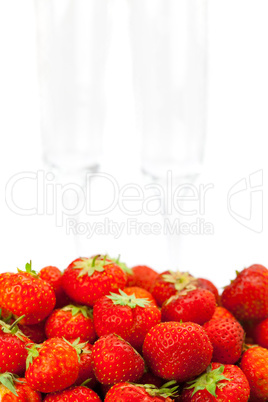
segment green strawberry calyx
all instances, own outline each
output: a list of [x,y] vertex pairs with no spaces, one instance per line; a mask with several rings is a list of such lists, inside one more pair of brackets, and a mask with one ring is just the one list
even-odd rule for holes
[[133,385],[144,388],[147,393],[151,396],[155,397],[156,396],[160,396],[164,398],[172,397],[176,397],[178,396],[177,392],[178,388],[178,385],[174,386],[172,386],[176,384],[176,381],[173,380],[166,383],[159,388],[152,384],[137,384],[133,383]]
[[126,273],[130,275],[133,275],[133,271],[123,262],[120,261],[120,253],[117,258],[111,258],[108,254],[107,257],[108,259],[113,262],[117,265]]
[[78,361],[80,362],[80,356],[82,353],[87,354],[93,353],[90,351],[92,350],[84,350],[84,348],[88,343],[89,342],[80,343],[80,338],[79,336],[76,340],[71,343],[72,342],[70,342],[64,338],[63,339],[68,345],[73,347],[74,348],[76,352],[78,357]]
[[74,262],[74,266],[72,267],[75,269],[81,269],[81,271],[78,276],[79,277],[86,275],[91,276],[96,272],[102,272],[105,270],[103,266],[107,265],[106,258],[102,259],[100,259],[100,255],[97,255],[92,258],[80,258],[78,261]]
[[13,374],[8,372],[6,372],[1,374],[0,375],[0,383],[4,386],[13,394],[18,397],[14,383],[14,381],[21,383],[21,381],[17,380]]
[[1,329],[4,333],[14,335],[22,341],[25,341],[26,336],[20,331],[17,324],[26,316],[24,315],[20,317],[10,325],[5,322],[1,320],[0,321],[0,327]]
[[228,378],[223,375],[224,369],[224,365],[222,365],[216,369],[212,370],[212,369],[211,365],[209,365],[205,373],[196,378],[195,380],[187,382],[187,384],[191,384],[185,389],[192,389],[193,387],[193,392],[191,396],[192,396],[198,391],[206,389],[209,393],[215,397],[217,397],[216,392],[216,388],[220,389],[226,386],[228,384],[226,383],[219,383],[224,380],[226,381],[230,381],[232,380]]
[[30,262],[25,264],[25,270],[19,270],[21,269],[17,268],[18,273],[25,273],[25,272],[33,276],[34,277],[38,278],[39,277],[37,272],[32,269],[32,262],[30,259]]
[[174,271],[169,271],[169,274],[166,274],[162,275],[162,279],[163,278],[165,282],[172,283],[177,291],[181,291],[186,290],[188,291],[196,289],[197,281],[197,279],[186,272]]
[[120,294],[117,294],[110,292],[110,296],[105,296],[111,300],[112,300],[113,304],[118,305],[125,306],[129,306],[130,308],[134,308],[137,306],[144,308],[146,306],[151,304],[151,302],[146,298],[136,298],[135,294],[133,293],[132,295],[128,295],[120,289],[119,290]]
[[8,324],[9,323],[11,318],[12,318],[13,314],[11,313],[9,313],[5,318],[2,313],[2,308],[0,308],[0,321],[3,321]]
[[80,313],[86,318],[93,317],[93,312],[92,314],[93,309],[89,308],[88,306],[74,305],[67,305],[60,309],[63,311],[70,311],[73,317]]
[[26,371],[29,367],[31,363],[32,364],[34,359],[39,356],[39,352],[38,349],[41,348],[41,345],[37,344],[31,344],[30,343],[31,347],[26,347],[26,348],[28,351],[28,355],[26,361]]

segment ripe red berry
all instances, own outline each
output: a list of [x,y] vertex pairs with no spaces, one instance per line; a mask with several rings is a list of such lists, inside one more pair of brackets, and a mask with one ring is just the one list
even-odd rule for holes
[[241,271],[233,281],[224,290],[221,297],[222,305],[232,313],[239,321],[254,320],[261,320],[268,317],[268,270],[264,267],[260,265],[252,265],[252,266]]
[[54,291],[48,283],[39,278],[37,274],[31,269],[31,263],[26,265],[26,272],[20,271],[17,273],[8,273],[0,274],[0,305],[12,313],[16,318],[23,316],[25,317],[19,322],[22,324],[35,324],[41,321],[49,315],[54,308],[56,300]]
[[143,346],[143,355],[147,364],[154,374],[168,380],[175,380],[179,382],[186,381],[202,373],[210,363],[213,349],[208,336],[202,327],[197,324],[188,322],[183,323],[173,322],[165,322],[157,325],[150,330],[146,336]]
[[210,320],[215,312],[216,304],[215,296],[209,291],[205,289],[200,288],[196,288],[189,291],[182,291],[173,296],[164,302],[161,312],[162,316],[162,321],[190,321],[202,325],[206,322]]
[[99,298],[107,294],[111,291],[114,292],[124,288],[126,284],[126,275],[120,267],[113,262],[106,261],[103,257],[96,256],[93,258],[81,258],[77,259],[70,264],[64,272],[63,277],[63,286],[65,291],[70,298],[79,304],[86,305],[93,307],[94,302]]
[[199,402],[203,401],[212,402],[228,402],[226,401],[235,402],[233,401],[246,402],[249,400],[250,390],[247,378],[239,367],[232,365],[222,365],[218,363],[212,363],[205,372],[195,379],[185,384],[183,390],[180,401],[185,402]]
[[81,341],[88,341],[92,343],[96,340],[96,335],[93,323],[92,309],[85,306],[80,306],[68,305],[62,308],[54,310],[52,314],[49,317],[46,322],[45,329],[47,338],[62,337],[68,340],[75,339],[79,337]]
[[248,380],[250,387],[250,396],[252,401],[266,402],[268,397],[268,349],[260,347],[252,347],[244,352],[241,360],[240,367],[246,376]]
[[27,367],[25,377],[29,385],[35,390],[45,393],[60,391],[73,384],[77,380],[79,369],[77,352],[74,347],[61,338],[50,338],[41,345],[35,345],[30,348],[27,360]]
[[240,357],[242,352],[245,335],[244,331],[242,327],[237,320],[226,318],[225,319],[211,320],[204,324],[203,328],[204,328],[208,335],[213,347],[213,354],[212,361],[227,364],[233,364],[237,362]]
[[97,380],[101,383],[106,385],[113,384],[124,381],[129,381],[133,382],[138,380],[142,375],[144,371],[144,361],[137,351],[128,343],[116,335],[113,334],[101,337],[93,344],[92,352],[92,357],[93,367]]
[[97,402],[101,402],[101,400],[97,394],[92,390],[87,388],[84,386],[75,386],[77,387],[72,387],[59,392],[48,395],[44,398],[44,402]]

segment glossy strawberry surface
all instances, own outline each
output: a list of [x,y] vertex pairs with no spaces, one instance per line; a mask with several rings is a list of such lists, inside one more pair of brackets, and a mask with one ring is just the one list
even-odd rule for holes
[[113,292],[118,291],[119,288],[123,289],[126,284],[126,275],[119,266],[112,262],[105,263],[103,260],[83,258],[85,259],[80,258],[71,263],[64,272],[63,277],[63,287],[68,296],[74,301],[83,305],[93,306],[94,302],[99,298],[107,294],[111,291]]
[[79,337],[81,341],[88,341],[92,343],[96,340],[96,335],[93,323],[93,319],[91,311],[85,307],[81,306],[81,308],[72,305],[61,308],[63,309],[55,309],[46,321],[45,330],[47,338],[58,337],[63,337],[68,340],[70,339],[74,339]]
[[196,288],[187,292],[182,291],[177,294],[173,296],[164,303],[161,311],[162,321],[190,321],[202,325],[206,322],[210,320],[215,312],[216,304],[215,296],[208,290],[200,288]]
[[176,380],[180,382],[186,381],[193,377],[198,375],[204,371],[211,361],[213,348],[208,336],[202,327],[197,324],[188,322],[183,323],[173,322],[161,323],[152,328],[147,334],[143,346],[143,355],[147,364],[154,374],[168,380]]
[[26,272],[20,272],[16,273],[10,273],[0,274],[0,305],[13,313],[16,318],[24,315],[24,317],[20,324],[34,324],[39,322],[48,316],[53,309],[56,303],[55,294],[51,286],[45,281]]
[[244,352],[240,363],[240,367],[246,376],[248,380],[250,387],[250,393],[251,397],[250,401],[255,401],[266,402],[268,399],[268,349],[260,347],[252,347]]
[[144,371],[144,361],[137,351],[128,343],[116,335],[111,334],[111,335],[104,336],[98,339],[93,346],[92,351],[92,359],[94,372],[98,381],[105,385],[114,384],[118,382],[127,381],[133,382],[138,380],[142,375]]
[[240,357],[242,352],[245,335],[244,331],[242,327],[238,321],[228,318],[222,319],[212,320],[204,324],[204,328],[208,335],[213,347],[213,354],[212,361],[222,363],[229,364],[233,364],[237,362]]
[[[234,365],[222,365],[218,363],[212,363],[210,372],[203,374],[190,383],[185,384],[183,390],[180,401],[185,402],[238,402],[246,402],[249,400],[250,390],[248,381],[242,370],[238,367]],[[221,366],[222,369],[218,375],[216,373]]]
[[83,386],[79,386],[75,387],[72,387],[63,391],[58,392],[50,395],[47,395],[44,400],[46,402],[68,402],[66,401],[73,402],[101,402],[101,400],[97,394],[94,391]]
[[71,385],[75,382],[78,376],[79,369],[78,362],[78,358],[76,350],[61,338],[51,338],[43,343],[37,350],[37,353],[34,353],[32,358],[26,371],[25,377],[28,383],[33,389],[44,393],[48,393],[62,390]]
[[268,317],[268,271],[265,267],[256,264],[241,271],[237,276],[224,290],[221,297],[222,305],[226,308],[239,320],[261,320]]

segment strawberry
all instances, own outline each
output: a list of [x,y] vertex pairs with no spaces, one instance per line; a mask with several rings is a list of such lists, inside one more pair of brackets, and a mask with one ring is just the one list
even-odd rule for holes
[[60,391],[73,384],[77,380],[79,369],[77,352],[73,346],[62,338],[50,338],[41,345],[33,345],[29,350],[27,360],[25,377],[29,385],[35,390],[45,393]]
[[96,378],[93,370],[92,359],[92,346],[89,342],[84,343],[80,343],[79,344],[80,340],[79,338],[75,340],[70,340],[70,342],[76,349],[78,351],[79,357],[78,361],[79,369],[78,377],[73,385],[80,385],[86,382],[87,380],[87,386],[93,389],[96,384]]
[[93,322],[92,310],[85,306],[80,306],[68,305],[62,308],[54,310],[47,320],[45,326],[45,330],[47,338],[62,337],[68,340],[73,339],[79,338],[84,341],[94,342],[96,338],[96,334],[94,329]]
[[122,290],[128,295],[130,295],[134,294],[136,298],[145,298],[149,301],[154,305],[157,306],[157,304],[151,293],[149,292],[145,289],[140,287],[134,286],[132,287],[126,287]]
[[175,381],[171,381],[170,383],[164,384],[161,388],[157,388],[157,387],[151,384],[132,384],[127,382],[119,383],[113,386],[108,392],[105,397],[104,402],[113,402],[117,401],[124,402],[172,402],[173,399],[170,398],[170,396],[176,396],[177,386],[170,388],[171,385],[174,385]]
[[72,387],[59,392],[48,395],[44,398],[44,402],[67,402],[65,401],[72,402],[101,402],[101,400],[97,394],[92,390],[84,386],[75,386],[77,387]]
[[170,380],[175,380],[179,382],[186,381],[202,373],[210,363],[213,349],[208,336],[202,327],[197,324],[189,322],[184,323],[172,322],[165,322],[157,325],[150,329],[145,338],[143,346],[143,355],[147,364],[153,373],[158,376]]
[[96,301],[93,308],[93,318],[96,331],[99,336],[107,335],[113,333],[119,335],[130,343],[137,350],[141,351],[142,346],[145,336],[151,327],[159,323],[161,319],[161,314],[158,308],[146,299],[136,298],[134,294],[130,295],[126,294],[120,289],[120,294],[110,293],[110,295],[103,297]]
[[113,384],[124,381],[137,381],[142,375],[144,371],[144,361],[137,351],[128,343],[118,336],[113,334],[111,334],[99,338],[93,346],[92,351],[93,370],[98,381],[106,385]]
[[217,304],[220,304],[220,298],[218,290],[214,284],[210,281],[207,279],[201,278],[197,278],[197,286],[201,288],[206,289],[210,291],[214,294],[215,298]]
[[16,374],[21,375],[25,372],[27,353],[28,355],[26,346],[32,343],[18,328],[16,320],[11,326],[7,324],[0,320],[0,353],[1,357],[0,366],[0,373],[10,372]]
[[251,347],[244,352],[241,360],[240,367],[246,376],[248,380],[250,387],[250,401],[266,402],[268,399],[268,349],[261,347]]
[[71,301],[64,291],[62,284],[62,272],[57,267],[53,266],[46,266],[40,270],[38,275],[42,279],[48,282],[52,287],[55,293],[56,299],[56,306],[54,307],[58,308],[62,307],[71,303]]
[[216,306],[215,312],[214,313],[211,319],[217,319],[228,318],[236,320],[235,319],[235,317],[225,308],[220,306]]
[[128,277],[128,281],[127,286],[130,287],[135,286],[143,288],[151,293],[153,289],[154,283],[157,278],[159,275],[156,271],[149,267],[145,265],[137,265],[139,266],[135,266],[130,270],[132,271],[132,275]]
[[208,290],[200,288],[195,288],[195,289],[187,291],[188,290],[182,291],[166,300],[162,306],[162,321],[190,321],[202,325],[206,322],[212,318],[214,312],[216,307],[216,303],[215,296]]
[[45,321],[44,321],[39,322],[39,323],[31,325],[20,325],[22,324],[18,323],[18,328],[22,331],[24,335],[30,339],[33,343],[42,343],[46,340],[45,327]]
[[197,283],[197,279],[191,276],[190,274],[178,271],[175,272],[171,271],[165,271],[156,278],[153,289],[152,294],[160,308],[164,302],[172,296],[176,294],[176,293],[185,289],[190,290],[195,286],[196,288]]
[[224,290],[221,297],[222,305],[232,313],[239,321],[254,320],[261,320],[268,317],[268,270],[264,267],[260,265],[253,265],[239,272],[237,276]]
[[146,370],[142,376],[139,380],[139,384],[150,384],[154,385],[158,388],[160,388],[166,381],[163,379],[154,375],[153,373],[146,368]]
[[227,364],[233,364],[237,362],[240,357],[242,352],[245,335],[244,331],[242,327],[239,322],[233,319],[226,318],[226,319],[211,320],[204,324],[203,328],[204,328],[208,335],[213,347],[213,354],[212,361]]
[[8,273],[0,274],[0,305],[10,311],[16,318],[24,315],[23,321],[22,319],[20,324],[35,324],[41,321],[48,316],[53,309],[56,301],[54,292],[51,286],[46,282],[39,278],[37,274],[31,269],[31,262],[26,265],[26,272],[18,270],[18,273]]
[[258,344],[258,345],[268,349],[268,318],[267,318],[256,325],[253,331],[253,334],[254,342]]
[[40,393],[31,389],[24,378],[14,378],[11,373],[6,372],[6,373],[0,375],[0,400],[3,402],[41,402],[42,400]]
[[249,384],[245,375],[239,367],[232,365],[222,365],[218,363],[212,363],[205,372],[195,379],[185,384],[180,400],[183,402],[201,402],[199,401],[208,402],[222,402],[233,401],[248,402],[250,391]]
[[111,291],[116,292],[119,288],[124,289],[126,282],[126,275],[119,266],[112,262],[107,262],[104,257],[96,256],[93,258],[80,258],[75,260],[68,266],[63,275],[63,286],[65,291],[70,298],[76,302],[84,305],[92,306],[97,299],[107,294]]

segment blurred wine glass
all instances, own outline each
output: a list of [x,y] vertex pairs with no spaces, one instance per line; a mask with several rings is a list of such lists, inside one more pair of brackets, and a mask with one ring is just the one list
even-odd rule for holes
[[107,10],[107,0],[35,0],[37,23],[37,43],[40,87],[41,97],[41,125],[44,160],[49,167],[58,169],[67,173],[82,170],[96,171],[100,163],[105,106],[103,88],[105,63],[107,54],[108,33]]
[[[101,163],[103,130],[105,118],[104,76],[108,50],[109,34],[108,0],[35,0],[36,11],[37,45],[39,77],[41,100],[41,128],[43,147],[43,157],[46,168],[54,173],[55,184],[63,189],[62,210],[75,211],[75,204],[82,201],[77,199],[77,193],[70,188],[79,189],[79,194],[85,193],[87,173],[97,172]],[[74,234],[76,252],[80,253],[78,236]],[[78,223],[80,219],[80,213],[73,212],[72,218]]]
[[[134,84],[136,98],[139,126],[142,136],[142,171],[150,180],[154,180],[166,189],[169,184],[167,177],[172,177],[172,187],[187,184],[193,184],[201,171],[205,141],[206,87],[206,59],[207,55],[206,40],[206,0],[130,0],[131,39],[133,52]],[[170,264],[178,264],[180,252],[179,241],[181,237],[177,234],[168,233],[168,252]],[[179,216],[176,212],[169,212],[163,201],[163,217],[172,221]],[[187,192],[185,185],[185,197]]]

